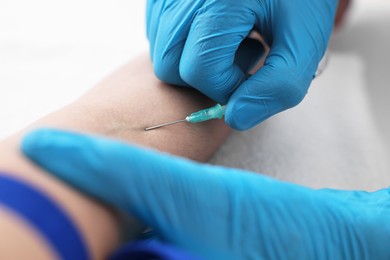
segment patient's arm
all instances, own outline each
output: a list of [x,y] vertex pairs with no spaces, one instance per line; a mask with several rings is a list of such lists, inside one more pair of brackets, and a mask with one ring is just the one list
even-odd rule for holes
[[[148,126],[183,118],[191,112],[214,105],[214,103],[193,90],[168,86],[157,80],[153,74],[147,57],[143,56],[133,61],[119,70],[92,89],[74,103],[43,118],[24,130],[0,142],[0,170],[6,171],[45,192],[59,204],[71,217],[81,231],[94,258],[101,259],[107,256],[119,243],[120,224],[114,214],[108,208],[81,194],[45,173],[25,159],[18,150],[22,136],[28,130],[43,126],[48,126],[103,135],[124,140],[130,143],[135,143],[200,161],[206,161],[218,148],[229,134],[229,130],[222,120],[214,120],[199,124],[192,124],[184,123],[146,132],[142,129]],[[0,207],[0,227],[7,227],[10,231],[6,238],[0,235],[0,259],[13,259],[17,256],[24,258],[30,258],[39,254],[39,258],[53,258],[53,252],[34,231],[26,226],[21,219],[11,216],[6,209]],[[12,245],[17,245],[24,250],[11,250]],[[1,250],[6,247],[10,250]]]

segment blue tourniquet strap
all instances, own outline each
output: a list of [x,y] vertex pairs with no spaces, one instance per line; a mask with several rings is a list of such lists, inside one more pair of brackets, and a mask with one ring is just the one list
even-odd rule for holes
[[155,239],[148,239],[144,240],[139,240],[139,241],[126,244],[114,253],[109,259],[112,260],[126,260],[130,259],[143,260],[196,260],[200,260],[200,258],[194,256],[184,251],[169,245],[163,243]]
[[35,227],[57,253],[61,259],[82,260],[91,258],[86,246],[78,230],[66,213],[44,194],[23,182],[8,176],[0,171],[0,204],[5,206],[8,209],[16,213],[23,218],[30,224]]

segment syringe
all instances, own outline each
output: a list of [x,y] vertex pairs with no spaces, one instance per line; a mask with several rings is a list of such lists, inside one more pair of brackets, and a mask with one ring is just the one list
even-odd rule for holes
[[192,113],[184,119],[179,120],[171,122],[145,128],[145,131],[147,131],[166,126],[174,124],[183,122],[196,123],[206,121],[213,119],[220,119],[224,116],[225,110],[225,106],[223,106],[219,104],[215,105],[215,106],[205,109]]

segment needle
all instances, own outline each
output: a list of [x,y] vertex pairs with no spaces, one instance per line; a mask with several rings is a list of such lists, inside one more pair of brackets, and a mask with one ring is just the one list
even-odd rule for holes
[[187,122],[187,120],[185,119],[181,119],[183,120],[179,120],[171,122],[158,125],[145,128],[145,131],[147,131],[151,130],[165,126],[166,126],[174,124],[183,122]]
[[221,106],[220,104],[215,105],[215,106],[195,112],[183,119],[171,122],[145,128],[145,131],[147,131],[166,126],[174,124],[183,122],[196,123],[206,121],[217,118],[220,119],[224,116],[225,110],[225,106]]

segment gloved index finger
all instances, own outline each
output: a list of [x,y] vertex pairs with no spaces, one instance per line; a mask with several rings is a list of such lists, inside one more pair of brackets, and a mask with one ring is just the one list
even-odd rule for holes
[[180,62],[180,76],[185,82],[211,98],[221,103],[226,103],[234,90],[245,80],[246,76],[244,72],[234,63],[235,54],[240,44],[250,32],[255,22],[255,15],[252,11],[245,7],[238,1],[208,1],[197,12],[191,27],[183,52]]
[[159,20],[150,18],[151,27],[155,28],[156,33],[153,39],[150,39],[151,48],[153,48],[153,65],[156,76],[161,80],[167,83],[182,86],[188,86],[181,78],[179,72],[179,65],[184,46],[194,17],[197,10],[203,3],[203,1],[185,1],[167,0],[164,7],[158,6],[155,8],[160,9]]

